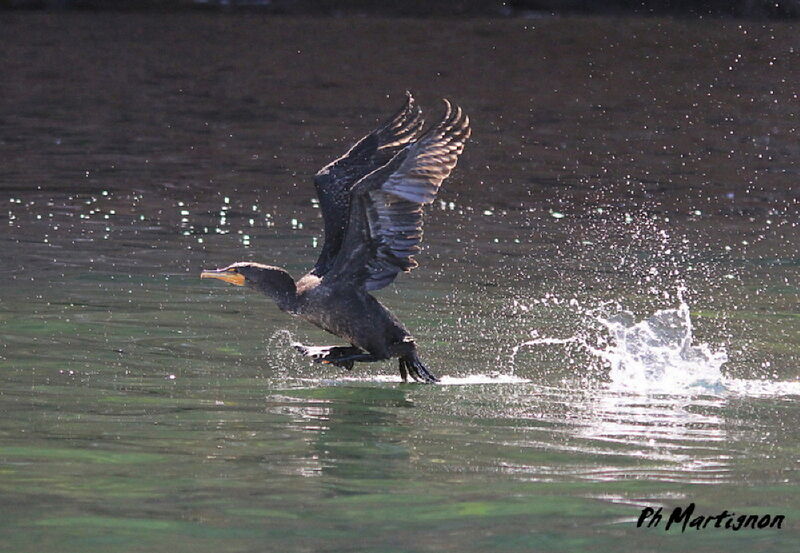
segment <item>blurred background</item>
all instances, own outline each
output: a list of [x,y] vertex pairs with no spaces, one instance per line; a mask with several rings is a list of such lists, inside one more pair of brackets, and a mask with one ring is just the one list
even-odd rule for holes
[[385,0],[372,1],[364,0],[154,0],[0,0],[0,6],[7,8],[34,9],[148,10],[223,9],[247,9],[286,14],[368,14],[414,16],[480,15],[491,16],[511,16],[524,14],[595,13],[671,14],[681,16],[703,16],[714,15],[765,18],[794,18],[800,16],[800,0],[531,0],[442,0],[438,2]]

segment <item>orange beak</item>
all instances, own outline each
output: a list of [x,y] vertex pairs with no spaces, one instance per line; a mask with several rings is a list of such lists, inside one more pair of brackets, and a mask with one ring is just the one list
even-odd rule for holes
[[201,271],[200,279],[209,278],[219,279],[237,286],[245,286],[245,277],[237,272],[224,269],[220,269],[218,270],[207,270]]

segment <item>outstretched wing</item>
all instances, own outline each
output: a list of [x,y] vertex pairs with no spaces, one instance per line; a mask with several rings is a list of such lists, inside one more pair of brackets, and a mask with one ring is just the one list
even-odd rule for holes
[[350,215],[344,243],[330,271],[331,275],[351,277],[368,290],[380,289],[391,283],[399,272],[412,270],[417,264],[413,257],[420,249],[419,245],[422,239],[423,206],[433,201],[443,180],[449,176],[470,134],[469,120],[459,107],[453,109],[446,99],[447,112],[442,122],[425,133],[417,141],[403,149],[390,162],[361,179],[352,187]]
[[350,190],[354,183],[376,169],[384,165],[417,136],[423,124],[421,110],[417,107],[411,94],[406,92],[406,101],[400,110],[379,127],[361,139],[343,156],[329,164],[317,173],[314,180],[323,216],[325,241],[319,258],[312,272],[320,276],[329,270],[341,246],[349,214],[350,202]]

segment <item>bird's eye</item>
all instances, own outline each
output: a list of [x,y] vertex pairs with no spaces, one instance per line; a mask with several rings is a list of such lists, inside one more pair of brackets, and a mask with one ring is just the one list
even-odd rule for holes
[[230,272],[233,273],[237,272],[235,268],[230,268],[226,270],[228,271],[226,272]]

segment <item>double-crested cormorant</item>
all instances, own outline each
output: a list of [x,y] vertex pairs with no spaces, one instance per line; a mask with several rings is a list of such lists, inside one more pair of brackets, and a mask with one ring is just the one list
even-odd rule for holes
[[354,362],[369,362],[399,357],[399,370],[404,383],[410,374],[415,381],[434,382],[438,380],[419,359],[414,339],[401,322],[368,292],[382,288],[391,283],[399,272],[409,272],[418,265],[412,256],[419,251],[422,237],[422,207],[433,201],[443,180],[449,176],[470,134],[469,118],[446,100],[447,111],[441,122],[423,133],[421,111],[408,92],[405,104],[394,116],[354,145],[347,153],[318,172],[314,179],[323,215],[325,240],[320,256],[313,269],[296,282],[284,269],[255,263],[240,262],[221,269],[203,271],[200,278],[216,278],[238,286],[249,286],[272,298],[281,310],[302,318],[345,340],[351,345],[315,347],[295,344],[297,350],[316,361],[352,369]]

